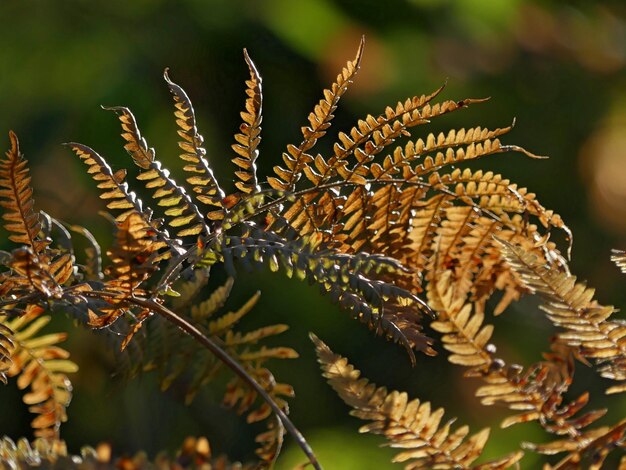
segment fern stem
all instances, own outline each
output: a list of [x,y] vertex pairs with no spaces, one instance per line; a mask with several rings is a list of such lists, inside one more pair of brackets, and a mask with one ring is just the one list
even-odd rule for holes
[[[249,375],[242,366],[217,344],[192,324],[174,312],[163,306],[149,299],[137,297],[132,297],[125,300],[131,303],[140,306],[160,315],[178,327],[196,340],[228,367],[247,384],[271,407],[273,411],[279,418],[287,430],[295,439],[298,444],[306,455],[313,467],[317,470],[323,470],[317,459],[312,449],[302,434],[288,417],[267,393],[264,388]],[[91,294],[105,294],[110,297],[111,293],[91,291]]]

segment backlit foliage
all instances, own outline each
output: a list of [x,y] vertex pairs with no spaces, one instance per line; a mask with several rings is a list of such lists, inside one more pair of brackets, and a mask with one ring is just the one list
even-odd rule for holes
[[[0,200],[5,228],[16,247],[0,256],[0,381],[15,376],[34,418],[35,443],[3,441],[0,458],[10,466],[26,460],[42,465],[56,461],[101,467],[113,461],[104,449],[86,451],[70,460],[58,433],[73,391],[67,375],[77,368],[58,345],[66,334],[40,331],[59,310],[75,316],[88,327],[114,333],[129,376],[157,370],[163,390],[176,383],[186,387],[185,400],[190,403],[203,387],[214,385],[222,373],[229,374],[222,401],[251,423],[264,422],[267,428],[257,436],[257,467],[271,467],[279,455],[286,431],[294,437],[315,468],[321,468],[313,452],[287,415],[294,388],[277,380],[270,368],[273,360],[298,358],[291,346],[267,346],[264,342],[288,329],[283,323],[241,332],[238,322],[253,311],[260,293],[230,311],[223,311],[239,270],[261,267],[309,282],[373,332],[401,345],[414,365],[416,352],[434,356],[436,339],[449,354],[449,361],[466,369],[465,375],[483,381],[475,393],[480,403],[505,407],[502,427],[533,421],[555,439],[543,444],[524,443],[501,458],[477,464],[489,435],[488,427],[471,436],[468,427],[442,420],[444,410],[366,381],[355,368],[312,335],[324,375],[355,416],[369,422],[360,430],[383,435],[392,447],[403,449],[394,459],[409,468],[508,468],[520,462],[525,450],[562,455],[552,468],[600,468],[611,451],[624,445],[626,423],[614,418],[613,424],[591,427],[607,410],[585,410],[591,394],[568,397],[577,361],[593,366],[602,377],[615,381],[606,392],[626,391],[626,327],[612,316],[617,309],[599,304],[592,290],[573,276],[555,241],[564,239],[568,257],[573,237],[560,216],[539,203],[535,195],[499,174],[463,166],[471,160],[513,152],[532,158],[542,158],[520,147],[500,142],[513,126],[493,129],[474,127],[431,133],[427,126],[433,119],[482,103],[484,99],[440,100],[443,88],[401,101],[339,133],[328,154],[314,149],[329,130],[339,101],[358,74],[363,52],[362,42],[353,61],[349,60],[302,126],[302,142],[288,145],[271,178],[258,178],[263,100],[261,75],[245,50],[243,55],[249,71],[242,122],[233,143],[234,187],[230,188],[212,171],[189,95],[165,73],[164,77],[172,97],[185,181],[177,182],[142,135],[136,118],[126,106],[107,107],[118,116],[124,148],[131,158],[140,193],[149,195],[154,204],[145,203],[131,188],[132,171],[111,168],[106,158],[82,143],[65,144],[86,166],[113,221],[114,240],[103,263],[99,244],[86,228],[63,225],[47,214],[35,210],[27,164],[11,131],[9,151],[0,163]],[[514,301],[527,294],[540,294],[547,317],[559,330],[540,361],[523,367],[496,356],[495,319]],[[188,441],[176,462],[163,461],[164,468],[206,464],[215,468],[247,468],[212,456],[206,439]],[[79,260],[71,249],[71,231],[84,237],[91,246]],[[229,278],[209,285],[211,268],[221,264]],[[117,468],[145,468],[146,461],[126,459]],[[615,251],[613,259],[624,270],[624,252]],[[426,322],[439,337],[432,338],[423,331]]]

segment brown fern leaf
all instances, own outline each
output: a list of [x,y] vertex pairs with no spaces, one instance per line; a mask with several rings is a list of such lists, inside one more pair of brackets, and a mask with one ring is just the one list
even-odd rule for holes
[[125,220],[129,213],[135,211],[139,213],[145,214],[146,222],[150,222],[151,212],[148,208],[144,210],[141,200],[137,198],[136,194],[128,189],[128,184],[124,181],[126,176],[126,170],[118,170],[115,174],[104,158],[92,149],[82,144],[73,142],[65,144],[89,167],[87,171],[97,183],[97,187],[102,191],[100,198],[106,201],[106,208],[113,210],[122,210],[123,212],[116,216],[116,220],[119,221]]
[[[337,173],[346,181],[365,183],[365,177],[372,172],[369,163],[373,161],[374,156],[379,153],[387,146],[391,144],[399,137],[410,135],[407,129],[414,126],[430,122],[429,118],[434,118],[484,100],[473,100],[469,99],[457,102],[449,101],[431,106],[427,104],[421,109],[409,111],[411,107],[408,100],[404,107],[399,103],[396,110],[402,118],[394,121],[390,124],[385,124],[381,129],[372,133],[370,140],[366,141],[362,149],[353,146],[357,142],[352,142],[347,136],[340,134],[340,138],[347,149],[348,154],[353,153],[358,163],[348,170],[346,165],[340,165],[337,169]],[[491,148],[491,141],[487,139],[481,144],[472,143],[467,146],[467,159],[462,148],[454,152],[450,147],[446,153],[452,155],[457,154],[457,161],[478,157],[483,154],[496,153]],[[387,109],[387,117],[393,116],[393,112]],[[350,137],[355,138],[358,134],[353,130]],[[360,122],[359,127],[366,130],[366,127]],[[337,145],[335,149],[337,159],[343,155],[337,155]],[[483,153],[482,146],[487,148]],[[495,144],[499,144],[496,138]],[[475,153],[474,148],[479,149]]]
[[[459,102],[447,101],[430,107],[429,102],[433,99],[442,91],[443,87],[431,94],[412,98],[397,104],[395,108],[388,107],[383,114],[376,118],[370,115],[364,120],[359,120],[357,124],[348,134],[339,132],[339,141],[333,145],[333,155],[327,161],[319,154],[314,161],[316,171],[309,171],[305,172],[308,179],[316,186],[326,185],[334,176],[339,175],[343,181],[359,184],[365,184],[365,177],[370,171],[369,164],[374,156],[401,136],[409,135],[407,129],[414,126],[428,122],[428,119],[459,109],[479,100],[464,100]],[[357,161],[351,169],[347,160],[352,154]]]
[[438,320],[431,323],[431,327],[443,335],[442,340],[444,348],[452,353],[448,358],[451,363],[469,367],[473,373],[480,373],[487,372],[494,361],[493,354],[489,352],[494,348],[488,344],[493,332],[493,325],[484,325],[484,314],[480,311],[472,313],[472,304],[464,304],[465,297],[453,297],[454,289],[451,281],[453,272],[447,271],[440,275],[435,281],[429,284],[429,302],[439,314]]
[[154,149],[148,148],[145,141],[140,134],[134,117],[130,110],[124,107],[106,108],[115,111],[121,122],[123,131],[122,136],[127,142],[125,148],[134,161],[143,170],[136,178],[144,182],[146,188],[154,190],[153,197],[159,206],[165,207],[164,213],[167,217],[167,223],[178,230],[177,236],[197,235],[203,232],[208,235],[210,230],[199,210],[183,187],[179,186],[169,175],[169,171],[163,168],[160,162],[155,159]]
[[246,83],[246,93],[248,97],[245,103],[245,109],[241,114],[243,122],[240,127],[240,133],[235,135],[236,143],[231,146],[237,155],[232,161],[239,169],[234,174],[240,179],[235,184],[238,190],[246,194],[260,192],[256,174],[256,160],[259,154],[258,147],[261,139],[262,103],[262,80],[254,64],[244,48],[244,56],[250,72],[250,78]]
[[224,215],[223,200],[225,196],[206,159],[206,152],[202,145],[204,141],[203,137],[197,130],[195,114],[191,101],[183,88],[170,80],[167,69],[165,69],[164,76],[174,100],[176,122],[179,128],[178,135],[184,140],[177,142],[183,152],[179,157],[187,163],[183,169],[192,175],[185,180],[192,186],[195,200],[207,205],[212,209],[206,216],[211,220],[221,220]]
[[[503,295],[493,312],[496,316],[501,314],[511,302],[518,300],[522,295],[528,293],[527,288],[520,281],[517,275],[506,262],[501,252],[501,246],[493,236],[484,236],[480,238],[487,241],[476,247],[482,255],[474,259],[466,273],[475,272],[469,289],[476,308],[484,308],[486,302],[496,290],[503,291]],[[516,214],[511,217],[506,213],[499,217],[495,227],[491,225],[487,226],[491,234],[515,244],[543,259],[556,269],[567,269],[565,261],[556,249],[555,243],[549,241],[549,234],[544,233],[534,224],[529,224],[527,219],[524,215]]]
[[[13,288],[13,295],[26,295],[32,292],[39,292],[49,298],[61,298],[63,291],[50,269],[53,265],[43,263],[37,255],[27,246],[15,249],[11,254],[11,260],[9,264],[15,274],[9,278]],[[64,273],[59,274],[59,280],[66,280]],[[70,275],[74,266],[70,266]]]
[[[396,147],[392,154],[385,157],[382,163],[372,163],[371,172],[376,180],[390,180],[397,176],[407,178],[407,173],[412,176],[416,174],[422,174],[428,169],[435,171],[455,162],[457,158],[463,160],[470,158],[475,158],[483,154],[471,153],[464,151],[451,152],[452,149],[462,146],[469,147],[489,143],[488,147],[492,148],[491,141],[499,142],[497,137],[510,131],[512,126],[491,130],[478,127],[468,129],[450,130],[448,134],[440,133],[436,136],[432,132],[424,139],[420,138],[415,141],[409,141],[404,148],[400,146]],[[413,169],[411,164],[419,159],[424,161]],[[522,149],[528,156],[534,156]],[[498,147],[508,149],[512,147]],[[431,155],[434,151],[435,157]]]
[[[551,322],[566,330],[558,335],[559,340],[570,347],[578,349],[581,357],[595,359],[601,376],[614,380],[626,380],[626,346],[623,340],[626,335],[626,326],[618,321],[612,321],[608,319],[616,310],[611,306],[602,306],[594,298],[594,289],[588,287],[583,283],[577,282],[576,277],[568,273],[552,269],[534,255],[508,242],[500,240],[504,257],[520,278],[527,289],[545,296],[546,303],[542,306]],[[626,389],[625,383],[609,389],[609,393],[622,391]]]
[[5,220],[4,227],[9,233],[9,240],[24,245],[30,246],[34,254],[38,256],[46,249],[48,242],[39,238],[41,227],[38,214],[34,209],[33,192],[30,185],[31,181],[26,161],[20,152],[18,138],[11,130],[9,136],[11,143],[11,149],[5,153],[6,158],[0,161],[0,207],[6,209],[1,217]]
[[[622,420],[617,424],[611,427],[606,426],[587,433],[581,441],[582,445],[576,447],[566,440],[540,445],[531,445],[526,443],[524,447],[547,454],[552,454],[567,451],[569,454],[553,466],[547,465],[543,466],[547,470],[576,470],[582,468],[587,468],[591,470],[601,470],[606,459],[609,453],[618,446],[622,448],[626,432],[626,420]],[[624,457],[618,468],[623,469]]]
[[103,109],[115,112],[119,116],[123,131],[121,135],[123,139],[127,142],[124,146],[125,149],[133,159],[134,163],[142,169],[149,169],[155,158],[155,152],[153,148],[149,148],[147,143],[141,134],[134,116],[127,108],[121,107],[110,107],[102,106]]
[[[443,347],[452,353],[449,357],[450,362],[467,367],[466,376],[479,377],[487,384],[480,387],[476,393],[484,405],[500,404],[514,411],[524,410],[502,421],[502,427],[530,421],[538,421],[546,431],[559,435],[567,435],[568,439],[557,442],[564,443],[560,448],[555,442],[550,449],[560,452],[570,449],[581,449],[588,441],[589,435],[596,432],[583,430],[606,413],[604,409],[578,414],[588,402],[589,394],[585,393],[570,403],[562,405],[565,394],[572,382],[574,369],[571,350],[558,343],[553,345],[554,352],[544,355],[546,360],[533,365],[524,372],[520,365],[507,366],[501,359],[495,358],[496,346],[488,343],[493,331],[492,325],[484,325],[484,314],[479,310],[473,311],[471,304],[465,303],[465,298],[454,296],[455,287],[452,272],[448,270],[427,286],[429,302],[439,315],[438,321],[432,323],[432,328],[443,334]],[[532,449],[540,451],[541,446]]]
[[274,170],[279,178],[269,177],[268,182],[273,189],[292,191],[299,180],[303,169],[308,168],[314,157],[307,153],[315,145],[317,141],[325,135],[329,127],[340,99],[350,86],[359,69],[364,46],[364,38],[362,38],[355,59],[348,62],[329,89],[324,90],[323,97],[308,116],[309,125],[301,128],[304,139],[299,146],[289,145],[283,154],[283,158],[286,168],[275,166]]
[[459,199],[472,201],[468,203],[497,215],[505,213],[523,213],[534,216],[547,228],[557,228],[562,230],[566,233],[568,240],[572,239],[570,230],[565,224],[560,216],[552,211],[546,209],[537,202],[535,194],[529,192],[524,188],[519,188],[499,175],[495,175],[491,172],[473,171],[468,169],[462,170],[458,169],[449,174],[441,176],[437,173],[431,174],[430,181],[436,191],[441,188],[448,190],[452,190]]
[[618,267],[623,273],[626,273],[626,251],[618,250],[614,249],[613,251],[612,249],[613,256],[612,254],[611,259]]
[[[388,439],[391,447],[406,449],[394,458],[393,462],[406,462],[405,469],[450,468],[460,469],[473,468],[472,463],[480,456],[489,436],[488,427],[468,438],[469,430],[468,426],[462,426],[451,432],[451,426],[454,420],[441,424],[444,412],[442,407],[432,412],[430,402],[422,403],[417,399],[409,401],[406,393],[394,391],[390,392],[384,387],[378,387],[364,378],[360,378],[361,373],[344,358],[334,353],[320,340],[315,335],[309,334],[314,343],[323,374],[342,400],[352,408],[351,414],[370,423],[360,428],[360,432],[370,432],[383,435]],[[521,459],[523,452],[517,452],[497,461],[482,465],[481,468],[503,468],[512,465]]]
[[103,315],[90,315],[90,325],[99,328],[110,325],[126,312],[127,306],[125,300],[133,296],[144,294],[144,290],[139,288],[157,268],[156,263],[159,249],[163,248],[165,244],[155,240],[155,231],[147,225],[140,214],[132,211],[118,227],[114,246],[106,252],[113,263],[103,271],[108,278],[105,284],[105,290],[113,294],[110,299],[111,307],[102,309]]
[[120,224],[116,236],[115,244],[107,253],[112,262],[111,266],[105,270],[105,274],[111,279],[107,282],[108,289],[119,289],[127,296],[133,296],[140,284],[145,281],[156,268],[153,262],[156,253],[163,245],[153,240],[154,232],[152,228],[146,225],[140,214],[133,212]]
[[418,271],[422,270],[428,266],[433,255],[432,248],[436,235],[436,231],[445,216],[445,212],[448,207],[451,207],[452,203],[449,196],[442,194],[434,196],[428,200],[415,202],[413,205],[415,211],[414,216],[410,221],[411,228],[404,243],[410,250],[408,251],[409,255],[406,260],[405,264]]
[[12,355],[12,364],[7,374],[11,377],[18,377],[17,384],[20,389],[30,388],[30,392],[24,395],[23,399],[31,412],[37,414],[31,425],[35,431],[35,436],[58,441],[60,425],[67,420],[66,409],[71,399],[71,384],[66,374],[76,372],[78,368],[69,358],[69,353],[56,345],[65,339],[66,333],[55,333],[40,335],[40,330],[52,320],[50,316],[42,315],[43,309],[37,306],[30,305],[22,315],[6,324],[14,333],[13,337],[15,348]]
[[7,384],[7,378],[6,374],[12,364],[11,355],[12,357],[15,346],[13,338],[14,334],[10,328],[3,323],[7,322],[6,318],[0,318],[0,382]]

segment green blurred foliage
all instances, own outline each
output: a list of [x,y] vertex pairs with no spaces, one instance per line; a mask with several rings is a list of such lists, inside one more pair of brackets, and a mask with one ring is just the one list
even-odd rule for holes
[[[60,143],[77,140],[98,149],[117,168],[130,166],[121,144],[115,115],[99,109],[99,105],[125,105],[133,109],[145,136],[163,163],[177,173],[176,138],[169,94],[161,78],[165,66],[192,97],[211,163],[226,187],[231,182],[230,145],[244,100],[243,85],[247,73],[241,51],[246,46],[264,77],[265,111],[259,172],[268,175],[287,143],[299,141],[299,127],[346,60],[353,57],[362,34],[367,38],[362,71],[337,112],[336,128],[347,129],[358,118],[412,95],[430,92],[447,81],[446,98],[492,97],[491,101],[437,121],[428,131],[476,125],[503,127],[517,117],[516,127],[506,140],[551,157],[546,161],[528,160],[514,154],[481,161],[479,166],[499,172],[537,193],[544,205],[560,213],[575,233],[573,270],[596,287],[603,302],[626,305],[624,281],[609,261],[610,247],[626,247],[626,119],[626,8],[622,1],[430,0],[245,0],[219,1],[183,0],[85,1],[0,0],[0,131],[15,130],[31,163],[37,205],[62,220],[90,227],[105,243],[110,235],[108,222],[96,214],[104,207],[82,165]],[[257,289],[265,292],[249,325],[286,322],[293,327],[281,340],[302,352],[296,363],[277,367],[278,379],[294,384],[298,395],[292,406],[292,419],[300,425],[329,468],[384,468],[388,451],[374,458],[371,439],[354,435],[358,425],[319,375],[306,332],[312,330],[379,383],[432,401],[474,427],[493,426],[489,455],[508,452],[522,440],[546,440],[535,424],[499,432],[500,410],[481,407],[473,396],[477,383],[462,379],[460,370],[447,365],[444,357],[421,359],[415,370],[399,348],[374,338],[308,286],[264,272],[239,276],[232,301],[235,306]],[[153,376],[127,384],[112,373],[115,361],[107,343],[93,340],[93,333],[72,329],[68,347],[81,367],[64,434],[71,448],[108,439],[118,451],[173,449],[186,434],[207,434],[216,451],[243,458],[251,455],[253,432],[219,406],[219,390],[201,395],[188,409],[180,404],[181,391],[160,392]],[[495,322],[501,355],[524,364],[537,360],[553,331],[531,300],[520,303]],[[13,387],[0,390],[0,424],[11,437],[28,434],[28,415]],[[603,397],[603,386],[592,373],[581,369],[580,374],[598,406],[610,405],[622,415],[626,410],[623,399]],[[283,465],[303,460],[290,449]],[[60,317],[55,327],[68,327]],[[533,468],[532,455],[523,464]]]

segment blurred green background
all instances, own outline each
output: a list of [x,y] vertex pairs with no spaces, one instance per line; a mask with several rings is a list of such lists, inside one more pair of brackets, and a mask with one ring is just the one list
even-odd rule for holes
[[[597,288],[601,302],[626,305],[625,280],[609,260],[611,247],[626,248],[626,6],[622,0],[563,2],[519,0],[255,0],[206,1],[197,0],[71,1],[0,0],[0,131],[15,130],[31,166],[37,206],[62,220],[87,226],[103,240],[110,236],[108,222],[96,214],[104,207],[82,164],[60,143],[79,140],[108,157],[114,168],[129,167],[114,114],[99,109],[99,105],[125,105],[132,109],[146,138],[164,164],[178,172],[176,138],[169,93],[161,77],[165,66],[192,98],[211,163],[226,188],[232,180],[231,143],[243,104],[247,71],[241,52],[246,47],[263,76],[265,103],[259,173],[268,175],[287,143],[300,142],[299,128],[347,59],[353,58],[361,35],[367,36],[362,69],[354,85],[340,104],[334,129],[347,130],[357,119],[415,94],[428,93],[447,81],[444,98],[491,97],[490,101],[439,120],[421,132],[479,125],[503,128],[517,118],[516,127],[504,140],[551,158],[543,162],[516,155],[504,155],[481,161],[481,167],[499,172],[536,193],[544,205],[560,213],[575,233],[572,270]],[[400,349],[370,335],[311,287],[264,272],[238,276],[232,301],[234,307],[258,289],[264,293],[248,326],[281,322],[292,325],[280,342],[301,352],[301,358],[275,368],[278,379],[296,386],[291,417],[307,436],[326,468],[357,469],[391,468],[389,449],[377,449],[378,439],[355,434],[359,424],[320,377],[306,333],[312,330],[377,382],[432,401],[477,430],[486,425],[493,428],[488,455],[512,452],[520,441],[543,441],[548,438],[534,423],[503,431],[497,427],[506,412],[481,406],[473,396],[477,383],[462,378],[462,370],[447,365],[445,358],[421,359],[414,370]],[[74,452],[82,445],[109,440],[117,451],[175,449],[185,435],[208,435],[216,452],[243,459],[251,457],[254,432],[219,406],[220,390],[205,392],[188,409],[180,404],[181,390],[160,393],[154,378],[149,375],[128,384],[114,375],[112,353],[92,333],[73,328],[67,346],[82,369],[74,380],[75,396],[62,434]],[[495,322],[499,352],[508,360],[528,364],[539,359],[553,331],[532,300],[517,304]],[[0,389],[0,434],[29,435],[30,418],[14,384]],[[609,422],[617,422],[626,412],[624,397],[604,398],[602,382],[582,365],[577,372],[598,406],[612,406]],[[304,461],[289,439],[279,469]],[[538,462],[529,454],[522,468],[536,468]]]

